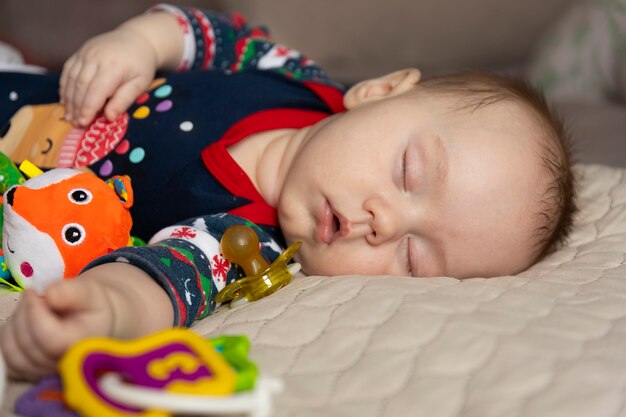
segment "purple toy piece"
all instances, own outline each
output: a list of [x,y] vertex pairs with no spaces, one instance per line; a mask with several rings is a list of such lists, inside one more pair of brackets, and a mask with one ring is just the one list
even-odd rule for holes
[[60,376],[52,376],[44,378],[20,397],[15,404],[15,410],[17,414],[26,417],[80,417],[77,413],[67,408],[63,400],[62,387]]
[[93,352],[86,356],[82,367],[87,383],[92,391],[108,404],[122,411],[138,413],[142,411],[118,403],[104,394],[98,384],[99,377],[103,374],[113,372],[123,375],[126,382],[145,387],[164,389],[169,383],[179,381],[195,381],[201,378],[209,377],[213,374],[207,366],[199,366],[191,372],[187,372],[179,368],[173,370],[163,379],[157,379],[151,376],[148,371],[148,365],[153,361],[165,358],[176,353],[183,353],[192,356],[196,356],[195,351],[185,344],[178,342],[171,342],[166,345],[152,349],[144,353],[123,357],[103,352]]

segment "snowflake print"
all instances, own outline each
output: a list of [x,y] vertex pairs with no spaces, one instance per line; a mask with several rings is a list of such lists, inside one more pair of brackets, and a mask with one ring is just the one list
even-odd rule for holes
[[190,25],[186,18],[180,15],[176,14],[175,18],[179,26],[182,30],[184,34],[188,34],[190,31]]
[[275,49],[275,53],[277,57],[284,57],[289,56],[289,55],[292,51],[291,49],[281,45],[276,45]]
[[176,229],[172,232],[171,236],[176,238],[187,239],[192,239],[196,237],[196,231],[192,228],[185,226]]
[[225,282],[227,273],[230,268],[230,263],[220,254],[215,254],[211,260],[212,274],[216,282]]

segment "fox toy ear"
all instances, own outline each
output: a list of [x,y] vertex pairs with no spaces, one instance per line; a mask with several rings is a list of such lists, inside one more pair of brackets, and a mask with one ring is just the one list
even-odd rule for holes
[[114,176],[106,181],[109,186],[115,191],[124,207],[129,208],[133,205],[134,199],[134,195],[131,183],[130,177],[126,176]]

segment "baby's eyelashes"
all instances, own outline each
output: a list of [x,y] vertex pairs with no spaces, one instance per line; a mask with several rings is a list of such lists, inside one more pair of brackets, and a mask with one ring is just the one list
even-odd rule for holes
[[415,147],[410,144],[404,151],[402,157],[402,182],[404,191],[409,193],[416,192],[419,188],[421,176],[420,167],[420,158],[418,152]]
[[407,150],[405,149],[402,156],[402,170],[401,168],[402,176],[402,183],[404,191],[407,191],[407,167],[406,169]]

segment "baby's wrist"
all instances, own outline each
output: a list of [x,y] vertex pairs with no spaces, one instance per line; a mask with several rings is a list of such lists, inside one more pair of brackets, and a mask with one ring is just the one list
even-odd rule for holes
[[118,27],[118,30],[123,30],[132,35],[134,39],[138,39],[147,46],[150,53],[154,59],[155,69],[172,69],[178,66],[182,56],[183,35],[176,21],[175,17],[166,12],[157,12],[149,14],[140,15],[124,23]]
[[99,265],[85,272],[85,276],[79,279],[93,279],[98,280],[105,298],[111,325],[110,337],[125,339],[135,338],[171,326],[173,319],[173,307],[164,290],[144,271],[132,265],[122,262],[115,262]]
[[143,32],[127,22],[118,27],[115,31],[120,35],[125,42],[132,42],[136,47],[138,54],[135,58],[141,59],[142,63],[151,63],[155,71],[160,68],[162,59],[164,59],[158,49],[147,36]]
[[104,284],[103,286],[103,293],[107,301],[106,305],[108,306],[106,314],[111,321],[110,333],[106,336],[119,339],[129,339],[135,337],[132,327],[133,321],[127,318],[132,314],[132,302],[127,295],[116,286]]

